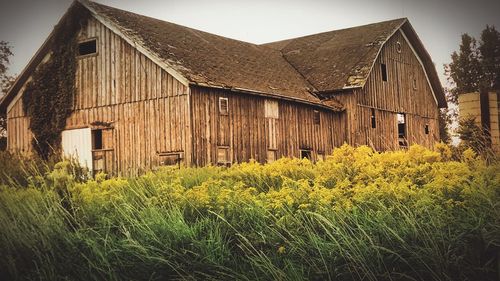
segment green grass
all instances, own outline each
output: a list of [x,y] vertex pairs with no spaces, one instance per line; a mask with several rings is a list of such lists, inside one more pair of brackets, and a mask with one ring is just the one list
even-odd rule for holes
[[247,163],[225,168],[213,167],[176,169],[168,167],[136,178],[87,180],[67,161],[46,168],[14,173],[23,180],[12,181],[5,177],[0,188],[0,280],[498,280],[500,247],[500,165],[494,161],[488,165],[468,150],[457,157],[460,161],[452,161],[447,149],[440,146],[439,153],[414,146],[407,152],[376,153],[365,147],[354,149],[346,146],[338,149],[325,161],[313,164],[306,160],[284,159],[265,165]]

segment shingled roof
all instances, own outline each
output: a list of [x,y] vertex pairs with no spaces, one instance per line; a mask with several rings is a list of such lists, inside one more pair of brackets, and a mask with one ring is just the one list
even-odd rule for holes
[[311,94],[315,89],[284,59],[279,51],[269,48],[216,35],[160,20],[117,9],[92,2],[83,2],[87,7],[97,14],[105,17],[126,35],[160,57],[174,69],[195,84],[247,90],[271,94],[314,103],[322,103],[315,95]]
[[[379,50],[386,41],[405,21],[405,19],[398,19],[345,29],[326,32],[277,42],[266,44],[264,45],[281,51],[289,63],[290,63],[319,91],[328,91],[351,87],[362,86],[358,80],[354,81],[348,77],[363,77],[368,76],[372,65],[377,56]],[[348,82],[351,80],[355,83]]]
[[[423,58],[424,64],[440,106],[446,105],[443,92],[430,57],[406,19],[400,19],[346,29],[328,32],[261,45],[253,44],[223,37],[175,24],[84,0],[76,0],[61,21],[71,20],[70,12],[75,9],[85,8],[135,46],[143,49],[157,58],[161,66],[173,71],[188,84],[229,89],[235,91],[271,96],[313,104],[341,111],[342,105],[333,101],[323,102],[317,94],[323,92],[342,90],[348,88],[362,87],[382,46],[398,28],[402,28],[411,33],[408,37],[417,44],[416,49]],[[40,60],[53,36],[54,30],[10,90],[6,97],[0,103],[0,111],[5,111],[8,104]]]
[[331,92],[354,88],[363,87],[371,71],[373,64],[386,41],[398,30],[402,29],[409,37],[424,65],[425,70],[429,78],[438,103],[441,107],[445,107],[446,103],[440,82],[431,59],[406,18],[401,18],[372,24],[337,30],[265,44],[265,46],[281,51],[288,62],[293,65],[318,92]]

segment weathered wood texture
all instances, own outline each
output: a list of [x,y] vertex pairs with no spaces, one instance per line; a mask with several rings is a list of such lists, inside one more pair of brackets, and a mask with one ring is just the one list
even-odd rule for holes
[[[430,147],[439,139],[438,108],[429,84],[426,78],[425,73],[416,56],[399,30],[386,42],[379,55],[368,78],[364,88],[355,90],[353,97],[347,93],[336,96],[346,106],[351,126],[349,130],[350,134],[349,141],[351,145],[370,145],[378,150],[398,149],[397,122],[397,113],[406,113],[408,145],[419,144]],[[387,69],[387,82],[382,81],[382,75],[381,64],[385,64]],[[376,128],[371,127],[371,108],[375,109]],[[429,133],[425,133],[425,126],[428,125]]]
[[[76,75],[76,94],[74,100],[74,113],[67,119],[67,129],[84,127],[103,128],[102,124],[108,123],[109,134],[103,140],[105,151],[95,153],[98,158],[105,154],[108,172],[123,174],[134,174],[142,170],[147,170],[165,161],[164,156],[158,155],[173,152],[188,152],[190,148],[190,138],[187,134],[190,130],[188,99],[189,89],[95,19],[91,18],[88,24],[79,34],[79,40],[97,38],[97,54],[79,58]],[[21,105],[16,104],[9,112],[9,150],[30,149],[31,135],[28,129],[28,118],[23,117]],[[189,158],[183,160],[189,163]]]
[[19,99],[14,100],[9,109],[10,109],[7,113],[7,147],[9,151],[14,152],[20,153],[26,155],[30,155],[32,152],[32,141],[33,135],[29,129],[29,118],[25,115],[22,104],[22,99],[18,98]]
[[[345,139],[345,121],[342,113],[318,109],[311,106],[280,100],[276,100],[258,96],[236,93],[228,91],[198,87],[192,87],[191,92],[191,97],[193,128],[193,163],[199,166],[217,163],[217,147],[230,147],[230,161],[234,163],[247,161],[251,159],[264,163],[273,159],[268,159],[268,151],[275,151],[277,159],[284,156],[293,157],[300,157],[300,149],[311,150],[313,160],[317,160],[317,153],[331,153],[333,148],[342,144]],[[278,118],[274,116],[266,117],[266,99],[278,103]],[[228,115],[219,114],[218,100],[220,97],[227,98],[229,103]],[[314,110],[318,110],[320,114],[320,124],[316,125],[313,118]]]

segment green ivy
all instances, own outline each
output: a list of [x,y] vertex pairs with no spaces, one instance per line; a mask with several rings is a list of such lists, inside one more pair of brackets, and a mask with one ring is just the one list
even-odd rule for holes
[[88,11],[84,8],[80,6],[72,10],[68,17],[56,26],[53,39],[51,41],[50,57],[49,60],[39,65],[32,75],[32,79],[27,85],[22,100],[25,111],[30,120],[30,129],[34,136],[32,143],[35,150],[42,158],[47,158],[59,149],[61,142],[61,133],[65,128],[67,119],[72,113],[75,90],[75,79],[77,63],[77,40],[78,30],[82,28],[86,23],[89,17]]

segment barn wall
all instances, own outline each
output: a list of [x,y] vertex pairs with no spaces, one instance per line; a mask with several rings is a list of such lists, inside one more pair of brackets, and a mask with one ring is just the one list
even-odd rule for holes
[[[354,91],[358,105],[355,110],[355,121],[356,127],[353,145],[368,144],[379,150],[398,149],[397,134],[397,113],[406,113],[408,144],[420,144],[430,148],[439,138],[438,115],[439,111],[423,69],[417,58],[401,33],[397,32],[383,47],[379,56],[376,61],[363,89]],[[381,64],[386,64],[387,70],[387,82],[382,81]],[[376,128],[371,127],[371,108],[375,109]],[[401,52],[397,52],[397,42],[401,43]],[[429,128],[429,134],[425,134],[425,127],[427,123]],[[413,79],[416,83],[415,88]]]
[[13,102],[7,112],[7,149],[14,153],[18,153],[28,155],[32,154],[32,140],[33,136],[29,128],[29,118],[25,115],[22,104],[22,99],[18,98],[13,100]]
[[[94,129],[104,129],[103,134],[104,147],[102,151],[93,151],[97,158],[105,158],[107,173],[131,175],[143,170],[147,170],[163,163],[171,163],[176,156],[169,155],[173,152],[181,152],[185,163],[189,164],[190,159],[185,157],[190,155],[190,138],[188,134],[190,130],[188,97],[189,89],[95,19],[91,18],[79,35],[79,41],[97,37],[97,54],[78,58],[75,85],[74,111],[67,121],[67,129],[90,127]],[[29,150],[32,136],[28,128],[28,118],[24,117],[20,100],[9,112],[8,136],[9,148],[12,151],[19,149]]]
[[[274,154],[276,158],[285,157],[300,157],[300,150],[311,150],[311,155],[314,161],[319,158],[318,154],[330,154],[333,148],[339,146],[345,141],[345,114],[287,101],[270,99],[263,97],[236,93],[224,90],[211,89],[199,87],[191,87],[191,96],[193,128],[193,163],[197,165],[218,164],[218,148],[223,147],[229,148],[230,162],[234,163],[248,161],[252,159],[262,163],[268,162],[269,153]],[[278,118],[266,117],[265,107],[266,99],[278,102]],[[219,113],[219,97],[228,98],[228,114],[224,115]],[[314,113],[316,109],[320,115],[320,125],[314,124]]]

